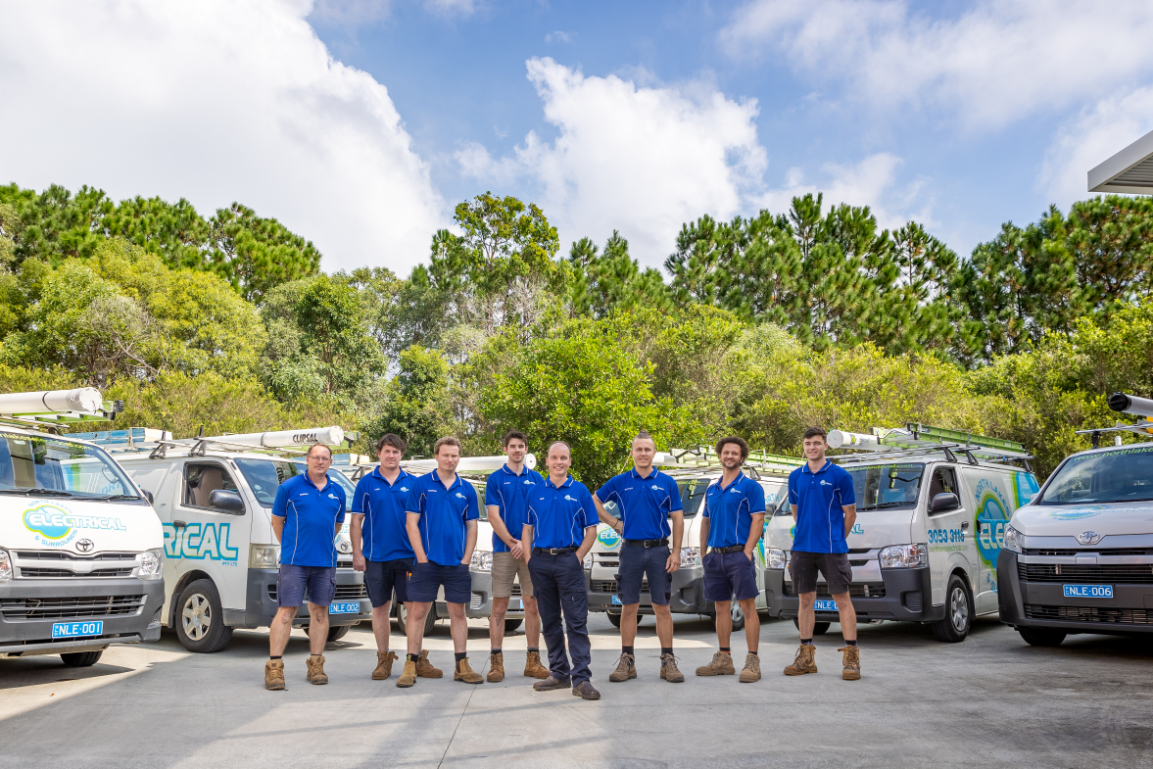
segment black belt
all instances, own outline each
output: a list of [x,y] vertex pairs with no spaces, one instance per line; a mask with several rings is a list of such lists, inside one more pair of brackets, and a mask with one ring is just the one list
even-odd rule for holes
[[532,555],[545,555],[543,554],[554,555],[571,554],[576,552],[578,548],[574,546],[573,547],[557,548],[544,548],[534,547],[532,551]]
[[646,548],[661,547],[667,547],[669,543],[668,538],[657,540],[624,540],[625,545],[638,546],[642,546]]
[[710,548],[711,552],[722,553],[730,553],[743,552],[746,546],[742,545],[734,545],[734,546],[715,548]]

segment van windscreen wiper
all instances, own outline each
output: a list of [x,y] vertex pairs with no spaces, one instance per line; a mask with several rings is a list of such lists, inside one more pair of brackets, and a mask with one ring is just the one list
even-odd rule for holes
[[75,496],[72,492],[54,489],[40,488],[16,488],[14,489],[0,489],[0,493],[17,495],[32,496],[50,496],[71,497]]
[[113,495],[85,498],[92,501],[107,501],[130,500],[140,500],[142,497],[138,495],[122,494],[117,494]]

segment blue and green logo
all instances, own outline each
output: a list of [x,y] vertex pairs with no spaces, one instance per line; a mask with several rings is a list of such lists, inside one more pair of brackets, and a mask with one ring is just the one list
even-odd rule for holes
[[597,536],[598,541],[606,548],[610,549],[614,549],[619,546],[621,539],[613,529],[604,526],[599,532]]

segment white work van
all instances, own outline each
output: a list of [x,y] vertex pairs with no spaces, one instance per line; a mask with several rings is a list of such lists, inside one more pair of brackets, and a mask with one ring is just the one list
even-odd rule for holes
[[100,392],[88,387],[75,390],[0,395],[0,508],[0,658],[58,654],[67,666],[92,666],[110,644],[155,641],[160,636],[164,554],[160,522],[145,496],[105,450],[73,438],[18,425],[31,421],[52,425],[109,419],[116,407],[101,400]]
[[[272,530],[271,513],[278,486],[286,479],[307,472],[302,451],[316,442],[339,446],[345,436],[339,426],[283,432],[172,440],[169,434],[144,428],[93,434],[89,438],[108,447],[136,483],[152,495],[154,508],[162,523],[166,557],[163,623],[173,628],[183,646],[193,652],[212,653],[228,645],[234,629],[268,627],[277,610],[277,586],[280,547]],[[347,515],[344,529],[335,537],[338,554],[336,597],[330,607],[329,641],[337,640],[359,621],[371,619],[371,608],[362,574],[353,569]],[[330,469],[329,478],[344,488],[351,502],[354,487],[344,474]],[[299,608],[293,627],[307,627],[310,619],[306,605]]]
[[[671,576],[670,612],[712,616],[716,607],[704,597],[704,574],[699,545],[704,496],[709,485],[720,479],[722,470],[712,449],[702,448],[689,451],[675,449],[657,454],[654,465],[676,480],[683,504],[684,520],[680,569]],[[618,575],[622,539],[612,528],[600,522],[593,546],[585,559],[586,579],[590,611],[606,612],[611,623],[619,628],[622,609],[619,597]],[[786,495],[787,473],[799,460],[756,452],[751,455],[742,469],[745,474],[758,481],[764,490],[767,507],[771,513]],[[756,569],[759,592],[756,605],[759,612],[767,609],[764,592],[765,556],[763,537],[756,549]],[[643,584],[638,616],[653,615],[646,578]],[[742,630],[745,620],[739,602],[733,601],[731,607],[734,629]],[[606,512],[619,518],[619,511],[614,501],[604,504]],[[771,517],[766,516],[766,528]]]
[[[998,562],[1001,620],[1016,629],[1028,644],[1040,646],[1057,646],[1070,634],[1087,633],[1125,634],[1153,632],[1153,443],[1145,442],[1099,447],[1102,434],[1128,432],[1147,439],[1153,422],[1143,421],[1133,425],[1082,431],[1092,435],[1096,448],[1071,455],[1059,465],[1030,504],[1019,508],[1012,518]],[[1115,392],[1108,401],[1113,410],[1153,417],[1153,402]]]
[[[974,615],[996,614],[998,607],[997,561],[1006,524],[1016,508],[1027,503],[1037,491],[1037,482],[1027,463],[1028,457],[1021,444],[912,423],[903,429],[875,429],[871,436],[833,430],[829,435],[829,447],[862,450],[866,454],[829,457],[852,475],[858,516],[847,538],[853,577],[849,592],[859,622],[895,620],[929,624],[939,641],[960,642],[968,635]],[[788,501],[777,510],[768,527],[768,565],[765,580],[770,616],[797,618],[799,602],[788,566],[795,528]],[[818,579],[816,613],[818,635],[839,617],[823,576]]]
[[[463,457],[457,469],[460,476],[473,485],[477,495],[479,507],[477,539],[470,566],[472,585],[470,602],[466,607],[466,617],[473,619],[486,618],[491,615],[493,598],[492,577],[492,557],[493,527],[488,521],[485,493],[487,475],[503,466],[506,460],[504,456]],[[513,585],[508,609],[505,616],[505,631],[511,633],[524,622],[524,610],[518,578]],[[449,619],[442,587],[425,620],[425,633],[429,633],[438,620]],[[378,464],[365,462],[366,457],[356,457],[361,461],[355,464],[344,462],[341,468],[355,484],[365,473],[371,473]],[[402,462],[404,471],[417,475],[427,474],[437,467],[434,459],[419,459]],[[406,613],[403,606],[394,600],[391,612],[397,619],[401,632],[405,631]],[[526,457],[526,466],[532,469],[536,467],[536,457],[529,453]]]

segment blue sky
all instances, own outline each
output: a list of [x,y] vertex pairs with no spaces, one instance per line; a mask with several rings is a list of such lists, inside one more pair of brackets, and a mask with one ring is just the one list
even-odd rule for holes
[[52,182],[101,186],[116,198],[139,194],[189,198],[204,213],[238,199],[315,241],[329,270],[378,263],[402,273],[426,257],[431,231],[450,224],[452,205],[485,190],[539,202],[566,244],[587,234],[599,243],[619,228],[642,263],[660,265],[682,223],[705,213],[724,218],[786,208],[793,194],[824,190],[828,201],[871,206],[885,227],[918,219],[963,256],[1007,221],[1034,222],[1048,206],[1084,198],[1085,171],[1153,127],[1153,3],[1056,0],[934,3],[869,0],[548,3],[525,0],[206,0],[193,8],[161,7],[139,0],[93,0],[79,13],[52,2],[24,4],[0,0],[0,91],[12,107],[45,119],[0,127],[0,179],[39,189]]

